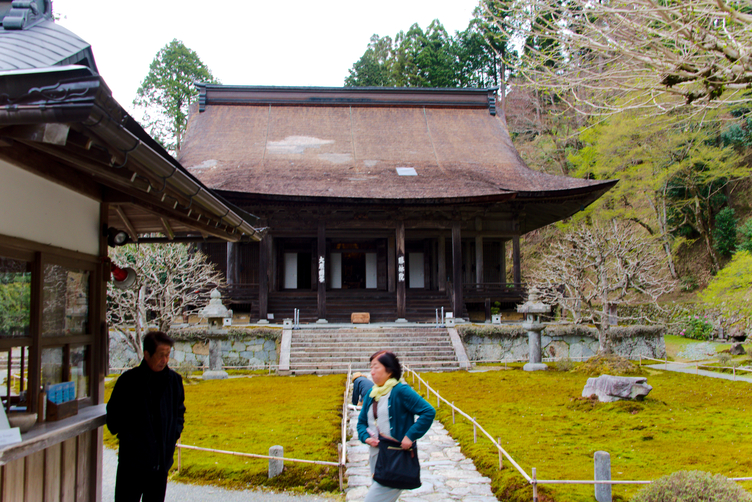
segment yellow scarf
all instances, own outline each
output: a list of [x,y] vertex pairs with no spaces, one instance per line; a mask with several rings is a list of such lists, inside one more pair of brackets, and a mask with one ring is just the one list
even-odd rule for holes
[[390,378],[381,386],[374,385],[371,390],[369,395],[377,402],[381,399],[380,398],[389,393],[393,387],[399,383],[397,379],[393,378]]

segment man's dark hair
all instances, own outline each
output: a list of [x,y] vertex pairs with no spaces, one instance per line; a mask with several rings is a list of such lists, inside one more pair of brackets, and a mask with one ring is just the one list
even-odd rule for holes
[[174,342],[166,333],[159,331],[151,331],[144,336],[143,343],[143,350],[151,355],[155,354],[158,345],[168,345],[173,348]]
[[402,373],[401,366],[396,355],[389,351],[383,350],[376,353],[371,356],[369,362],[373,361],[375,359],[384,366],[387,372],[391,373],[391,378],[396,378],[399,382]]

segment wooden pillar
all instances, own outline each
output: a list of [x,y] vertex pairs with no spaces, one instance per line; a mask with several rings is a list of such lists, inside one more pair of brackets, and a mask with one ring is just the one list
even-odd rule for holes
[[259,266],[258,270],[259,294],[259,321],[266,321],[268,313],[269,274],[269,267],[271,259],[271,251],[272,237],[267,234],[259,244]]
[[520,245],[519,236],[513,236],[513,272],[515,287],[519,287],[521,284],[521,276],[520,253]]
[[484,271],[483,248],[483,237],[479,235],[475,237],[475,254],[476,276],[476,283],[484,283]]
[[438,291],[446,291],[446,247],[445,236],[442,231],[438,239]]
[[397,315],[398,319],[404,319],[406,310],[406,272],[407,272],[405,252],[405,227],[403,219],[397,222],[396,236],[395,234],[396,244],[397,278],[396,292],[397,290]]
[[229,242],[227,244],[226,271],[227,269],[226,279],[228,285],[233,285],[238,283],[239,259],[239,243]]
[[317,291],[318,305],[318,320],[326,320],[326,239],[325,222],[321,219],[318,223],[317,254],[317,281],[318,287]]
[[396,249],[395,236],[391,234],[388,239],[387,254],[387,269],[388,291],[391,292],[395,292],[396,288]]
[[430,239],[424,239],[424,244],[423,248],[424,252],[424,290],[432,290],[432,269],[431,264],[432,260],[431,251],[432,250],[431,243]]
[[454,221],[452,224],[452,247],[453,269],[453,309],[455,318],[461,317],[463,305],[462,262],[461,233],[461,221]]
[[501,252],[500,261],[500,281],[502,284],[507,282],[506,267],[506,241],[502,239],[501,244],[500,254]]

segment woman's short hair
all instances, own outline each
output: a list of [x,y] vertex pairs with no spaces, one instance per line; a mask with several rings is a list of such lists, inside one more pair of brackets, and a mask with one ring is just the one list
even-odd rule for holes
[[144,336],[143,343],[143,350],[148,353],[152,356],[156,353],[157,345],[167,345],[173,348],[174,342],[166,333],[159,331],[151,331]]
[[387,372],[391,373],[391,377],[400,380],[401,378],[402,371],[400,363],[396,355],[389,351],[383,350],[376,353],[371,356],[369,362],[373,361],[375,359],[384,366]]

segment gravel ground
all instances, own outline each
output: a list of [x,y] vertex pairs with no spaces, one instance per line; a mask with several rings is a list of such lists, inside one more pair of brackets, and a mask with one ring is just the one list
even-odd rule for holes
[[[168,482],[165,502],[297,502],[323,502],[328,501],[332,502],[336,499],[310,495],[296,495],[256,490],[231,490],[210,486],[191,485],[172,482]],[[113,502],[117,462],[117,454],[112,450],[104,447],[103,466],[103,485],[102,502]]]
[[711,357],[715,357],[717,355],[714,343],[703,342],[701,343],[695,343],[687,345],[684,350],[677,355],[678,357],[689,360],[699,360]]

